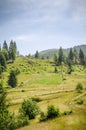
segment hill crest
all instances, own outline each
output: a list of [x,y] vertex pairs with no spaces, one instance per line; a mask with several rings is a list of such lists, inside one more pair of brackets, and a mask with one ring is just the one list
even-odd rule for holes
[[[58,54],[59,49],[53,48],[55,49],[42,50],[44,51],[39,52],[40,57],[48,58],[47,57],[53,58],[54,56],[54,54]],[[79,54],[79,50],[82,49],[86,57],[86,45],[79,45],[77,46],[71,47],[74,51],[74,47],[76,49]],[[63,47],[63,50],[64,54],[68,54],[70,49],[71,48],[64,49]]]

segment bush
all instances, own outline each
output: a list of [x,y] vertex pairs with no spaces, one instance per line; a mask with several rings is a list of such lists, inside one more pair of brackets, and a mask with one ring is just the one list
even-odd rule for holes
[[32,100],[36,102],[39,102],[43,100],[38,97],[32,97]]
[[15,130],[16,126],[14,114],[9,113],[8,111],[2,111],[4,112],[0,113],[0,130]]
[[71,110],[68,111],[64,111],[63,114],[64,115],[69,115],[74,112]]
[[47,119],[47,115],[43,112],[41,112],[40,118],[40,122],[48,120]]
[[36,102],[31,99],[27,99],[29,100],[24,100],[22,104],[21,111],[25,114],[23,115],[28,116],[29,119],[34,119],[36,115],[38,115],[40,111],[40,110]]
[[59,116],[59,109],[54,107],[53,105],[49,106],[48,107],[47,116],[48,120],[49,118],[53,118]]
[[21,90],[21,92],[25,92],[25,90]]
[[79,92],[81,92],[83,89],[83,85],[80,83],[78,83],[76,87],[76,91]]
[[29,124],[29,122],[28,117],[24,115],[24,114],[20,112],[17,118],[17,128],[25,126]]
[[81,99],[77,101],[77,104],[81,105],[85,102]]
[[57,67],[55,67],[54,72],[57,73],[58,72]]
[[16,67],[15,73],[16,75],[20,74],[20,70],[17,68]]

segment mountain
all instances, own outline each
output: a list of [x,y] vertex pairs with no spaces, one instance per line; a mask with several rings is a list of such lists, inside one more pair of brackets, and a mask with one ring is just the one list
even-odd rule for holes
[[[58,54],[59,49],[50,49],[46,50],[39,52],[40,57],[44,57],[45,58],[49,57],[52,58],[54,57],[54,54]],[[76,49],[79,54],[80,47],[82,49],[86,57],[86,45],[79,45],[77,46],[72,47],[73,51],[75,47],[75,49]],[[63,47],[63,51],[66,56],[69,52],[70,48],[64,49]]]

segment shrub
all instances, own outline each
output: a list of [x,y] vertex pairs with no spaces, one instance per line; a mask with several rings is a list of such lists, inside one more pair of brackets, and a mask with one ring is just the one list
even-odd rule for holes
[[83,85],[80,83],[78,83],[76,87],[76,91],[79,92],[81,92],[83,89]]
[[4,112],[0,113],[0,130],[14,130],[16,127],[15,119],[14,114],[12,114],[7,111],[2,111]]
[[39,102],[43,100],[38,97],[32,97],[32,100],[36,102]]
[[54,72],[57,73],[58,72],[57,67],[55,67]]
[[21,112],[20,112],[17,118],[17,128],[25,126],[29,124],[29,121],[27,116],[26,116]]
[[22,104],[21,111],[25,114],[23,115],[28,116],[29,119],[34,119],[36,115],[38,115],[40,111],[40,110],[36,102],[31,99],[27,99],[29,100],[24,100]]
[[40,118],[40,122],[48,120],[47,119],[47,115],[43,112],[41,112]]
[[20,74],[20,72],[19,68],[16,68],[15,73],[16,75]]
[[55,106],[52,105],[48,106],[47,116],[48,120],[49,118],[53,118],[59,116],[59,109],[54,107]]
[[77,104],[81,105],[85,102],[81,99],[77,101]]
[[25,90],[21,90],[21,92],[25,92]]
[[64,115],[69,115],[74,112],[71,110],[68,111],[64,111],[63,114]]

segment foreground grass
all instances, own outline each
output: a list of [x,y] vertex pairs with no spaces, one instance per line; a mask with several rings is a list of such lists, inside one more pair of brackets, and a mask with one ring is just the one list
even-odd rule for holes
[[[8,67],[7,72],[4,73],[4,84],[7,85],[7,78],[11,69],[16,69],[17,67],[20,71],[20,73],[17,78],[18,78],[18,85],[17,87],[12,89],[10,88],[8,89],[8,93],[7,98],[8,100],[11,104],[9,108],[10,111],[15,113],[16,114],[17,114],[23,100],[26,99],[33,97],[35,98],[39,98],[40,99],[40,103],[39,101],[38,104],[42,111],[46,112],[47,108],[47,106],[52,104],[60,109],[60,112],[64,112],[64,111],[72,109],[73,110],[73,114],[65,116],[62,116],[58,118],[56,118],[52,120],[48,120],[48,121],[43,123],[39,123],[39,119],[38,116],[35,120],[31,120],[30,124],[32,124],[30,126],[19,129],[18,130],[64,130],[85,130],[86,128],[86,120],[85,122],[86,114],[86,90],[83,90],[82,93],[77,93],[75,90],[75,88],[78,82],[81,82],[83,85],[85,89],[86,87],[86,74],[85,69],[81,66],[74,66],[74,72],[70,75],[67,74],[67,67],[64,66],[63,71],[64,80],[62,80],[62,77],[60,72],[60,68],[58,66],[59,73],[54,73],[54,67],[52,60],[39,60],[24,58],[18,58],[15,62],[14,64],[9,64]],[[83,94],[85,96],[81,97],[80,98],[85,102],[81,105],[78,105],[75,100],[78,97]]]
[[86,114],[86,109],[82,107],[83,108],[77,108],[76,106],[74,113],[71,115],[64,116],[50,120],[46,122],[42,123],[38,123],[22,128],[17,130],[85,130],[86,128],[86,124],[85,120]]

